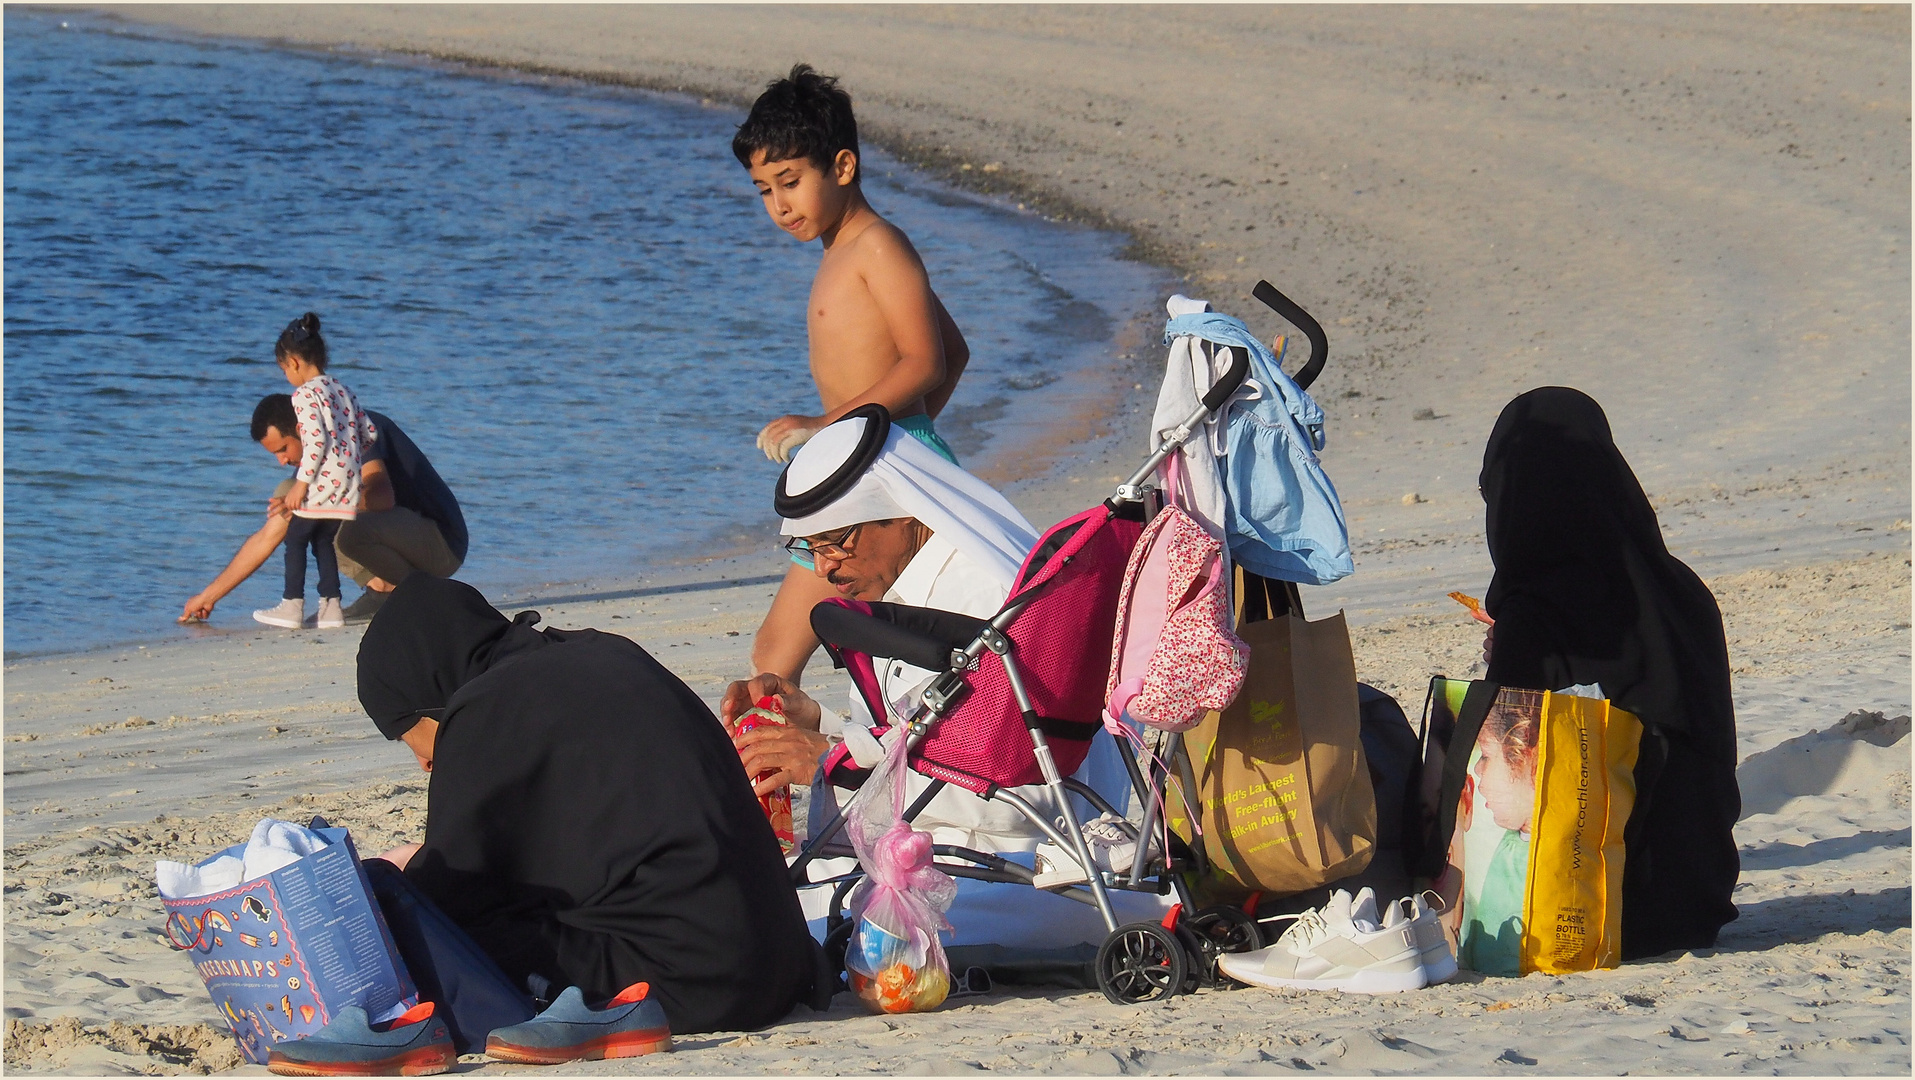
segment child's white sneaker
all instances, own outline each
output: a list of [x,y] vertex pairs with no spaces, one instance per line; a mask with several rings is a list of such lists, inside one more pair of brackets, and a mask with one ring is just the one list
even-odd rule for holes
[[253,616],[256,621],[269,626],[294,629],[302,628],[304,624],[305,607],[303,598],[298,599],[284,599],[276,607],[254,611]]
[[321,629],[344,628],[345,618],[340,598],[332,597],[330,598],[321,598],[317,616],[316,626]]

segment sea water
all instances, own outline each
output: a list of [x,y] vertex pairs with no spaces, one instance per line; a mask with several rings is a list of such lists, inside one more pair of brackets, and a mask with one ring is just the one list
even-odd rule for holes
[[[472,531],[463,577],[495,596],[549,583],[625,577],[702,554],[775,543],[769,495],[778,470],[754,446],[756,430],[776,415],[819,411],[806,365],[805,298],[819,252],[774,228],[728,146],[741,110],[578,81],[456,71],[418,62],[169,37],[82,15],[8,10],[5,15],[5,648],[10,657],[175,634],[173,618],[260,524],[271,487],[288,474],[247,435],[255,401],[290,388],[272,361],[273,341],[292,317],[319,312],[337,377],[408,432],[456,492]],[[1047,383],[1089,376],[1106,362],[1118,322],[1150,306],[1155,274],[1117,257],[1119,237],[1060,225],[945,188],[866,148],[869,200],[912,236],[974,356],[943,421],[961,457],[1043,420]],[[243,626],[281,594],[277,553],[215,612],[216,625]]]

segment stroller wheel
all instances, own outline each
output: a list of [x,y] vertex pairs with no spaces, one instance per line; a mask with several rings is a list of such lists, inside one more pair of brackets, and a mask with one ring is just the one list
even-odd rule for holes
[[1120,927],[1108,937],[1098,952],[1096,965],[1099,987],[1109,1000],[1118,1004],[1138,1004],[1168,998],[1183,989],[1189,973],[1184,948],[1174,935],[1157,922],[1137,922]]
[[1249,952],[1261,948],[1263,944],[1261,933],[1255,919],[1236,908],[1224,905],[1205,908],[1190,919],[1188,925],[1205,943],[1208,951],[1214,954]]

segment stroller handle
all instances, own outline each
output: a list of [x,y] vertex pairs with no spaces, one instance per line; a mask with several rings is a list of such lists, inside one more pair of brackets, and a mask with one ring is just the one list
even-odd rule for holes
[[[1319,322],[1299,305],[1279,291],[1266,280],[1260,280],[1253,290],[1253,296],[1288,321],[1303,330],[1310,344],[1310,353],[1306,363],[1292,376],[1300,389],[1307,389],[1320,373],[1326,361],[1328,348],[1327,337]],[[1205,405],[1212,405],[1206,396]]]
[[[1200,407],[1176,429],[1166,435],[1155,451],[1105,504],[1114,512],[1127,503],[1142,502],[1145,483],[1168,456],[1178,450],[1200,424],[1226,406],[1249,372],[1250,358],[1246,349],[1230,348],[1230,367],[1219,381],[1203,396]],[[1252,295],[1304,331],[1311,345],[1310,357],[1293,378],[1300,388],[1307,388],[1319,374],[1327,357],[1327,336],[1315,318],[1265,280],[1259,280]]]
[[1226,403],[1243,382],[1249,371],[1249,353],[1241,348],[1229,348],[1228,352],[1231,358],[1230,365],[1223,377],[1218,380],[1202,398],[1202,404],[1206,413],[1214,413]]

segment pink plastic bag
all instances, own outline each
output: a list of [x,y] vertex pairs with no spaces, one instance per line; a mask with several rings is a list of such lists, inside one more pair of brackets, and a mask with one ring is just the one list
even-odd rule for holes
[[905,732],[898,729],[885,758],[864,785],[862,795],[850,812],[846,830],[868,877],[855,888],[848,905],[855,926],[847,947],[846,963],[851,989],[874,1011],[884,1013],[928,1011],[943,1003],[950,986],[949,967],[938,934],[951,928],[944,917],[956,894],[956,881],[933,866],[931,837],[903,820],[905,784]]

